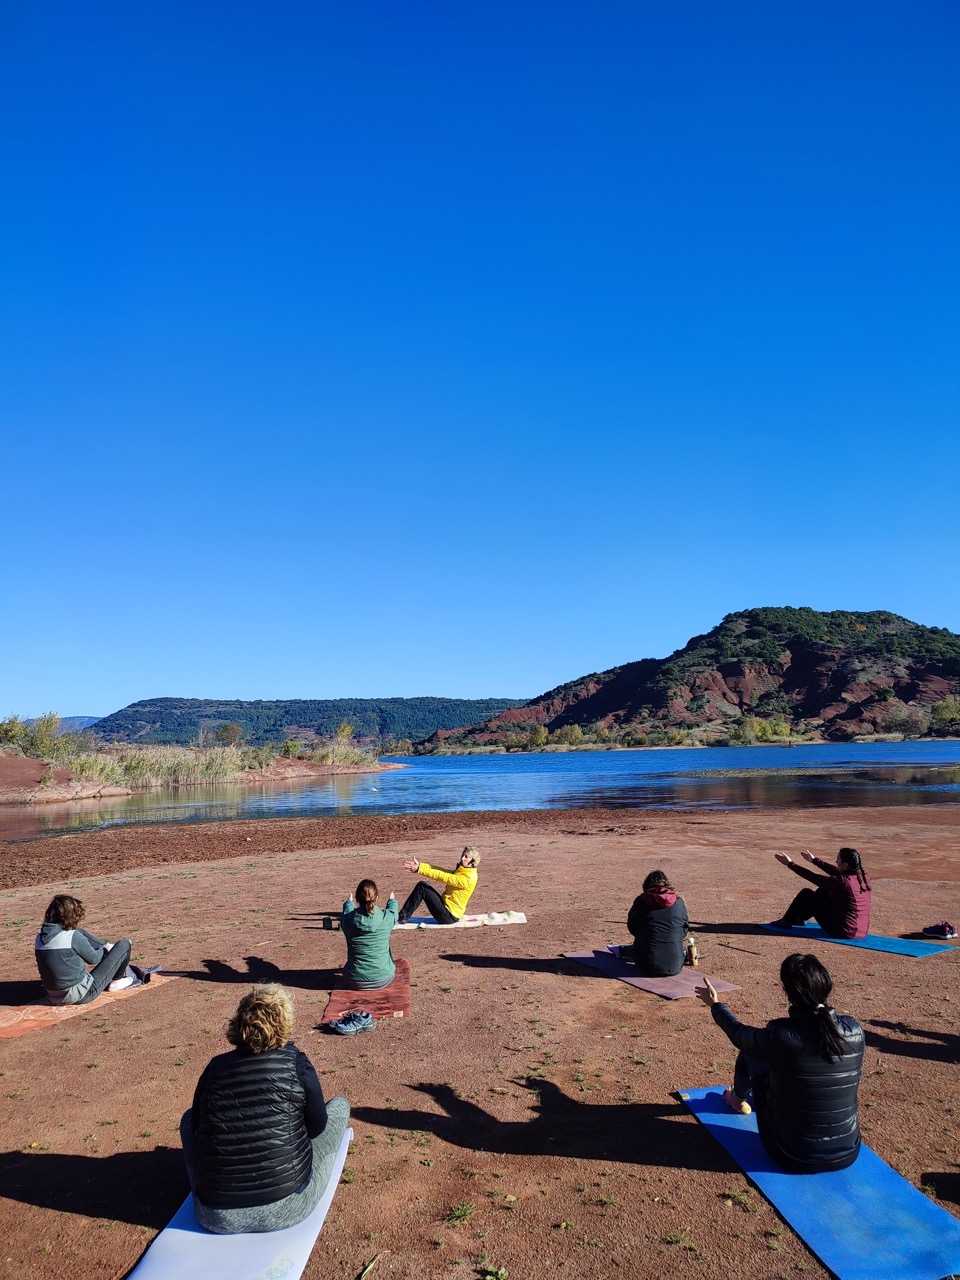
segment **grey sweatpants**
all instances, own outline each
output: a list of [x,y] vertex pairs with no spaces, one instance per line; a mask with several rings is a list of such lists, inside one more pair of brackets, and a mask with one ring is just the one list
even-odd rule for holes
[[[193,1192],[193,1201],[197,1222],[209,1231],[220,1234],[275,1231],[300,1223],[316,1208],[330,1180],[334,1161],[349,1120],[350,1106],[346,1097],[335,1097],[326,1103],[327,1123],[322,1133],[312,1140],[312,1165],[310,1179],[302,1189],[272,1203],[260,1206],[227,1208],[204,1205]],[[181,1121],[180,1133],[191,1189],[196,1187],[196,1167],[194,1143],[191,1128],[191,1111],[187,1110]]]

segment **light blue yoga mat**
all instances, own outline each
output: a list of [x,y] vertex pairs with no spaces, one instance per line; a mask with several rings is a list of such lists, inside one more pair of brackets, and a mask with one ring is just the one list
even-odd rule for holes
[[849,939],[832,937],[826,934],[819,925],[809,923],[789,928],[781,928],[765,923],[758,927],[775,934],[794,937],[802,940],[821,941],[914,957],[921,957],[955,949],[950,945],[913,939],[893,938],[870,934],[863,938]]
[[855,1163],[845,1170],[816,1174],[785,1173],[768,1157],[757,1135],[756,1117],[734,1114],[722,1100],[722,1089],[702,1088],[680,1091],[678,1096],[717,1140],[813,1252],[841,1280],[941,1280],[960,1272],[960,1221],[927,1198],[867,1147],[863,1146]]
[[223,1235],[208,1232],[197,1224],[191,1196],[188,1196],[171,1222],[155,1239],[139,1263],[129,1275],[128,1280],[295,1280],[302,1275],[329,1210],[342,1173],[353,1133],[353,1128],[347,1127],[335,1158],[329,1182],[314,1212],[302,1222],[291,1227],[270,1232]]

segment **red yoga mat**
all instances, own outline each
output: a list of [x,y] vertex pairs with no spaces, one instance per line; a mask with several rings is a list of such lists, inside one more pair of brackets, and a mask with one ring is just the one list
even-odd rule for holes
[[384,1018],[409,1016],[411,1011],[411,980],[409,962],[405,957],[395,960],[396,973],[393,981],[387,987],[377,990],[358,990],[342,985],[342,979],[334,986],[321,1020],[321,1026],[340,1019],[351,1010],[365,1010],[375,1018]]

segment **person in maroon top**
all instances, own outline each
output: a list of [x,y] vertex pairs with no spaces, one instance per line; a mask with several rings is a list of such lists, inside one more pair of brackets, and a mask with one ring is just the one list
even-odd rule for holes
[[839,938],[862,938],[869,934],[871,887],[857,849],[845,847],[839,850],[835,865],[816,857],[808,850],[801,851],[803,859],[819,868],[819,872],[808,869],[781,852],[775,855],[777,861],[816,885],[816,889],[805,888],[798,893],[782,918],[771,923],[780,928],[796,927],[813,917],[828,936]]

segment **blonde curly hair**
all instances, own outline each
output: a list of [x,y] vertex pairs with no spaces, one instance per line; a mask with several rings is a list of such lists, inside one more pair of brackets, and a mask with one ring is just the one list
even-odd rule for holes
[[291,1039],[294,1027],[294,1009],[292,1000],[283,987],[276,983],[254,987],[241,1001],[236,1012],[227,1025],[226,1037],[228,1042],[255,1054],[282,1047]]

